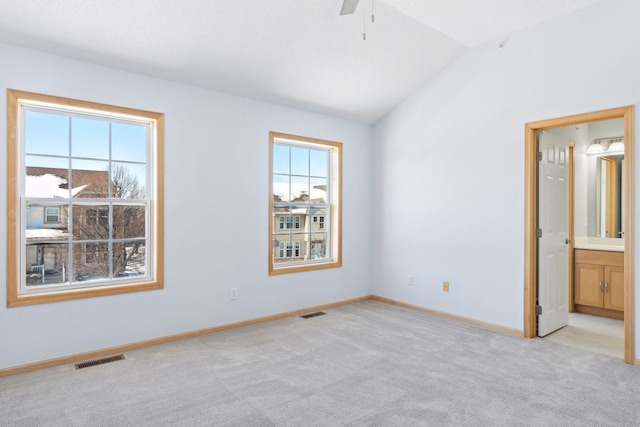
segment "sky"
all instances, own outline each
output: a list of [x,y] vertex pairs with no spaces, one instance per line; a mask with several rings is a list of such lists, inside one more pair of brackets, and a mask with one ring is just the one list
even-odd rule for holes
[[[25,166],[34,166],[65,169],[69,168],[69,160],[73,169],[104,171],[108,170],[109,166],[126,165],[130,171],[136,175],[140,184],[146,186],[146,137],[147,127],[143,124],[108,121],[86,117],[78,117],[27,109],[25,124]],[[125,163],[117,161],[138,162],[136,163]]]
[[273,163],[273,192],[283,201],[288,201],[303,194],[310,194],[310,199],[326,198],[326,191],[317,187],[327,185],[327,175],[328,151],[309,148],[291,146],[282,144],[274,144]]

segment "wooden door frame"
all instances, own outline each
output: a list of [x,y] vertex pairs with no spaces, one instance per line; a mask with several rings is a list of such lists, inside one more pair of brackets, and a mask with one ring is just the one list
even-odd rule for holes
[[[610,230],[614,233],[614,237],[616,237],[616,229],[617,207],[616,199],[611,195],[616,193],[617,185],[616,178],[617,168],[616,161],[613,157],[607,156],[600,157],[602,166],[602,161],[607,162],[606,183],[606,212],[605,229]],[[602,226],[602,218],[600,218],[600,229]]]
[[568,259],[568,303],[568,310],[570,314],[575,311],[574,296],[574,270],[573,266],[575,261],[574,259],[575,229],[575,161],[574,157],[575,153],[575,142],[571,141],[568,148],[569,154],[568,164],[569,166],[569,205],[568,234],[570,241],[568,249],[569,250]]
[[527,123],[525,125],[525,188],[524,283],[524,337],[533,339],[536,335],[536,315],[537,267],[536,259],[537,247],[537,239],[536,235],[538,208],[537,199],[538,176],[537,171],[537,132],[543,130],[591,122],[620,118],[624,119],[625,166],[624,170],[625,194],[625,221],[624,286],[624,363],[640,365],[640,361],[635,360],[634,328],[635,309],[634,298],[634,171],[634,105]]

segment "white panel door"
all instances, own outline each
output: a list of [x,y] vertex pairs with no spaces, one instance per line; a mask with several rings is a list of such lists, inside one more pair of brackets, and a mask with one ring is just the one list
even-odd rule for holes
[[542,234],[538,239],[538,304],[543,311],[538,316],[538,336],[544,336],[568,324],[568,282],[569,278],[568,251],[570,247],[568,243],[569,232],[568,227],[569,222],[568,153],[568,141],[547,131],[539,132],[538,149],[543,154],[538,164],[538,226]]

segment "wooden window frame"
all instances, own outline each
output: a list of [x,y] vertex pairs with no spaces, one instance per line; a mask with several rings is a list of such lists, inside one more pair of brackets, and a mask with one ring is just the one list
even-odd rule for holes
[[[7,166],[6,249],[6,275],[7,307],[14,307],[135,292],[162,289],[164,285],[164,232],[164,114],[160,113],[87,101],[11,89],[7,89]],[[24,268],[20,254],[21,228],[21,202],[20,185],[21,175],[24,171],[20,157],[21,150],[20,132],[21,122],[20,107],[22,102],[45,105],[83,112],[139,118],[151,122],[153,129],[151,143],[152,151],[150,175],[153,184],[150,206],[153,222],[150,229],[151,255],[151,270],[148,277],[138,282],[107,284],[92,287],[70,288],[29,293],[20,293],[20,269]]]
[[[342,267],[342,143],[338,142],[319,139],[271,131],[269,135],[269,166],[268,221],[268,275],[275,275],[309,271]],[[330,257],[326,261],[290,265],[283,263],[274,263],[274,222],[273,179],[273,156],[274,146],[279,139],[287,142],[303,146],[320,148],[330,150],[330,165],[331,171],[329,184],[331,189],[329,195],[330,223],[328,227],[330,235]]]

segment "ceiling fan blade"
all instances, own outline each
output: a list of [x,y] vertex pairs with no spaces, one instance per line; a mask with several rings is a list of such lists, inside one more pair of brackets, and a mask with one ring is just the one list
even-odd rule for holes
[[346,15],[353,14],[358,6],[359,0],[344,0],[342,6],[340,13],[340,15]]

